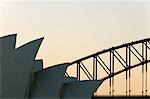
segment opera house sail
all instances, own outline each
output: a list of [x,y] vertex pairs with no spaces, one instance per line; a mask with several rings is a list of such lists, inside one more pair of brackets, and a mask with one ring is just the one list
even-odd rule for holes
[[69,61],[68,63],[64,63],[52,66],[49,67],[44,69],[43,66],[43,62],[44,61],[35,59],[36,56],[39,48],[44,38],[37,39],[28,43],[25,44],[17,48],[15,47],[17,34],[11,34],[13,35],[9,35],[2,37],[0,37],[0,99],[12,99],[10,98],[19,99],[33,99],[31,98],[38,99],[67,99],[82,98],[87,99],[91,98],[93,94],[100,85],[101,85],[102,81],[96,80],[98,81],[87,81],[85,80],[81,81],[77,81],[77,78],[73,77],[65,77],[65,73],[69,65]]

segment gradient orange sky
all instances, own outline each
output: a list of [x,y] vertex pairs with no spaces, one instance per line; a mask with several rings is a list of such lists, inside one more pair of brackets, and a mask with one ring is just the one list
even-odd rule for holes
[[[88,1],[84,0],[80,1],[80,0],[76,1],[72,0],[65,1],[61,0],[57,1],[47,0],[46,1],[38,0],[27,1],[23,0],[2,0],[0,3],[0,36],[3,36],[9,34],[17,33],[17,47],[29,41],[33,40],[37,38],[44,37],[44,40],[40,48],[37,58],[43,59],[44,63],[44,68],[56,64],[66,62],[70,62],[80,58],[96,52],[109,47],[136,40],[150,37],[150,2],[147,0],[136,0],[130,1],[120,0],[122,1],[108,0],[105,1],[99,0],[94,1],[90,0]],[[149,90],[150,93],[150,87]]]

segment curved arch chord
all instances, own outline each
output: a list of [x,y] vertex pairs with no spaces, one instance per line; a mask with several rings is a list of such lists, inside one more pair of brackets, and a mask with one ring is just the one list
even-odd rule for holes
[[109,78],[119,74],[133,68],[135,68],[144,64],[149,63],[150,63],[150,60],[149,60],[142,62],[132,66],[126,68],[112,74],[101,79],[102,81],[103,79],[103,81],[108,79]]
[[132,45],[133,45],[145,42],[150,42],[150,38],[146,38],[146,39],[139,40],[128,43],[127,43],[113,47],[106,49],[103,50],[95,53],[87,56],[74,61],[69,64],[72,65],[74,64],[82,61],[93,57],[95,56],[109,52],[109,51],[118,49]]

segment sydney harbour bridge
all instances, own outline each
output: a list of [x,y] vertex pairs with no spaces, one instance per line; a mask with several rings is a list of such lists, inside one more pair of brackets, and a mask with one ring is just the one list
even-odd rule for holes
[[[139,96],[149,96],[150,94],[148,94],[148,85],[150,82],[148,81],[150,78],[150,73],[148,71],[149,67],[150,68],[149,64],[150,60],[150,38],[146,38],[148,39],[144,39],[127,43],[117,46],[106,49],[82,58],[72,62],[71,64],[70,62],[70,66],[75,66],[76,68],[76,75],[75,75],[80,82],[81,79],[85,79],[85,76],[83,77],[80,76],[85,75],[86,75],[86,79],[89,80],[100,80],[102,81],[109,80],[108,88],[109,86],[108,96],[113,97],[111,96],[115,96],[114,94],[115,90],[114,83],[115,76],[121,74],[121,73],[125,73],[125,77],[124,84],[125,90],[123,96],[128,97],[132,97],[131,92],[135,90],[133,90],[131,89],[132,73],[132,69],[139,67],[141,67],[137,69],[141,69],[139,73],[140,73],[141,77],[137,78],[139,79],[138,82],[141,82],[140,88],[140,92],[141,92]],[[103,75],[101,78],[97,76],[100,76],[101,74],[101,70],[103,70],[106,74],[107,75]],[[119,69],[115,69],[117,65],[121,67]],[[87,65],[89,65],[90,63],[90,69],[87,69]],[[66,71],[66,76],[70,76],[69,75]],[[133,81],[133,83],[136,83],[136,81]],[[94,94],[96,95],[94,96],[100,96],[98,95]],[[102,59],[102,57],[104,58],[106,59]],[[122,88],[122,86],[119,87]],[[107,65],[106,63],[107,61]],[[91,69],[92,67],[92,71]]]
[[[38,50],[43,39],[43,38],[38,39],[25,44],[25,45],[18,47],[20,48],[15,48],[16,40],[16,33],[11,35],[5,36],[0,38],[0,98],[3,99],[15,98],[20,99],[31,98],[38,99],[81,99],[100,98],[102,97],[104,99],[102,94],[101,94],[103,90],[108,89],[104,95],[110,98],[115,97],[121,94],[118,94],[120,90],[123,90],[121,97],[132,97],[136,95],[136,97],[145,98],[150,98],[150,63],[150,38],[139,40],[106,49],[103,50],[90,55],[68,63],[58,64],[54,66],[50,66],[44,69],[43,66],[43,61],[35,59]],[[138,88],[140,93],[133,94]],[[105,87],[101,87],[106,83]],[[121,75],[119,79],[119,75]],[[119,87],[119,89],[115,88]]]

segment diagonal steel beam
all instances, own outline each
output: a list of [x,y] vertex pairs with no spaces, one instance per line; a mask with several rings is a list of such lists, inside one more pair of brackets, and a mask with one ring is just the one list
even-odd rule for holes
[[133,45],[130,46],[133,48],[143,59],[143,57]]
[[109,73],[100,62],[98,59],[97,61],[102,67],[109,76],[110,74]]
[[122,63],[118,57],[114,54],[114,55],[119,62],[121,63],[124,68],[126,68],[126,66]]
[[[85,74],[85,72],[89,79],[91,80],[90,77],[93,79],[92,75],[90,73],[87,69],[83,63],[83,62],[80,62],[81,64],[82,65],[81,67]],[[86,69],[84,70],[84,69]],[[82,66],[83,66],[83,67]]]
[[116,50],[114,50],[124,63],[126,63],[126,62]]
[[103,60],[99,57],[101,56],[97,56],[100,60],[105,66],[107,69],[107,70],[111,71],[110,70]]
[[130,50],[134,55],[134,57],[135,55],[137,59],[141,62],[142,62],[140,58],[131,50]]

